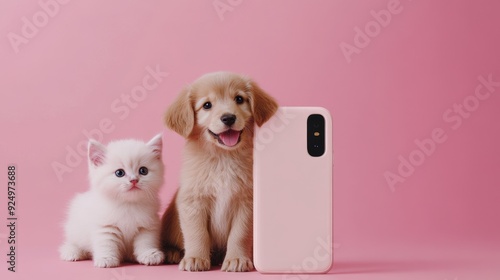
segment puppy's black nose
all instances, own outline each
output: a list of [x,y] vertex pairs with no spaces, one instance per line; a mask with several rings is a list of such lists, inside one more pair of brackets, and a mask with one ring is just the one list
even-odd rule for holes
[[230,126],[234,124],[236,120],[236,116],[233,114],[223,114],[220,119],[225,125]]

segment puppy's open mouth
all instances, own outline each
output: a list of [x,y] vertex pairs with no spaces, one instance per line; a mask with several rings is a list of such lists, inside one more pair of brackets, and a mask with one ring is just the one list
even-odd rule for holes
[[230,147],[232,147],[239,143],[240,139],[240,134],[241,136],[242,131],[238,131],[230,129],[221,133],[217,134],[208,129],[208,132],[216,139],[217,139],[220,144]]

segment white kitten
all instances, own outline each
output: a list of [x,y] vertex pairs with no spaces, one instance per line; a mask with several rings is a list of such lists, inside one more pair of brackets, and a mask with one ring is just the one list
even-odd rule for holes
[[107,147],[94,140],[89,140],[89,175],[91,186],[90,190],[75,197],[70,205],[68,217],[65,227],[66,240],[60,249],[60,255],[63,260],[72,261],[92,258],[96,267],[116,267],[123,261],[135,261],[147,265],[156,265],[162,263],[164,259],[164,253],[160,250],[159,233],[159,218],[158,214],[159,206],[158,192],[163,182],[163,172],[164,168],[161,158],[162,143],[161,134],[146,143],[134,140],[123,140],[109,143]]

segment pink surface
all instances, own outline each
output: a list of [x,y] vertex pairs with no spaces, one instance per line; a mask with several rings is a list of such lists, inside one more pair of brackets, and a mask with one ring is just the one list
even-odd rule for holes
[[[1,96],[0,111],[2,183],[0,217],[6,224],[7,164],[18,166],[17,210],[17,273],[7,272],[7,226],[0,227],[1,279],[29,279],[51,277],[55,279],[147,279],[188,278],[297,279],[286,275],[263,276],[256,272],[234,275],[214,271],[196,274],[177,271],[175,266],[145,267],[134,264],[114,269],[95,269],[90,262],[69,263],[58,260],[57,248],[62,240],[61,224],[68,201],[76,193],[87,189],[87,161],[75,152],[88,135],[107,141],[131,137],[146,140],[164,130],[166,183],[162,192],[162,202],[165,207],[178,184],[180,155],[183,139],[162,127],[162,113],[182,87],[207,71],[228,70],[249,74],[284,106],[324,106],[332,113],[334,128],[334,227],[335,265],[328,275],[297,277],[301,279],[500,279],[500,147],[500,110],[499,84],[485,86],[481,79],[500,81],[500,22],[498,1],[412,1],[406,0],[326,1],[250,1],[238,0],[194,1],[155,1],[147,4],[137,1],[67,1],[0,1],[0,74]],[[69,170],[58,178],[53,168],[58,162]]]

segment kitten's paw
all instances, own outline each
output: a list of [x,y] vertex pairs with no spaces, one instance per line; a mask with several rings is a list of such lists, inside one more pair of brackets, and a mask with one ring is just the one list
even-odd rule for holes
[[65,261],[75,261],[87,259],[89,258],[89,254],[85,251],[74,245],[66,244],[64,244],[64,245],[60,247],[60,258]]
[[94,258],[94,265],[95,267],[104,268],[116,267],[119,266],[120,262],[120,259],[116,257],[112,256],[106,256],[108,257],[104,257]]
[[150,249],[143,252],[137,256],[137,261],[142,264],[147,265],[156,265],[160,264],[164,262],[165,256],[163,252],[157,249]]
[[182,252],[179,250],[175,248],[169,248],[165,250],[165,262],[168,264],[177,264],[181,261],[182,257]]
[[208,259],[193,257],[186,257],[186,256],[180,261],[179,266],[179,270],[184,271],[205,271],[210,269],[210,260]]
[[225,258],[221,268],[221,271],[232,272],[247,272],[253,270],[253,264],[250,258],[244,257],[241,257],[237,258]]

